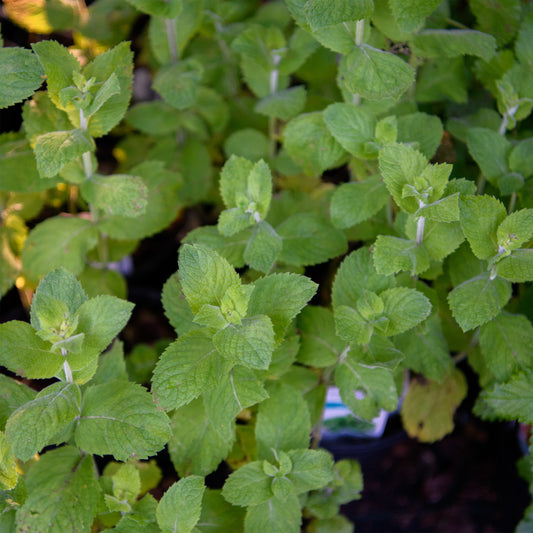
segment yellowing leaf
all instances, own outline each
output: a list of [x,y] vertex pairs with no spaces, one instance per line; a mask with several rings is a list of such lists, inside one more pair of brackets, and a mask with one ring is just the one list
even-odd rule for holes
[[423,442],[433,442],[439,440],[452,431],[454,426],[453,417],[455,411],[467,394],[467,384],[464,376],[458,369],[442,382],[414,380],[410,383],[409,389],[402,405],[401,414],[404,427],[409,435]]

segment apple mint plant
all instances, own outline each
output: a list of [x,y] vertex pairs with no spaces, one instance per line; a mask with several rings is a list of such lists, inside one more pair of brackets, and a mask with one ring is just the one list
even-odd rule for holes
[[[340,506],[360,497],[363,476],[358,461],[334,457],[320,446],[327,392],[334,387],[356,419],[367,421],[398,409],[409,436],[431,444],[454,430],[454,413],[468,393],[467,365],[475,372],[480,389],[472,414],[487,419],[533,423],[530,398],[532,389],[533,173],[531,114],[533,107],[533,11],[518,0],[492,1],[386,0],[97,0],[89,4],[59,0],[29,4],[4,0],[6,17],[33,34],[31,44],[3,40],[0,50],[0,109],[20,106],[21,129],[0,134],[0,295],[20,293],[30,321],[10,320],[0,325],[1,402],[0,529],[7,531],[140,531],[349,532],[353,525],[339,513]],[[147,238],[160,233],[180,242],[177,270],[160,289],[164,312],[177,337],[157,346],[123,344],[119,339],[132,313],[126,278],[113,264],[139,251]],[[224,476],[217,486],[206,477],[215,472]]]

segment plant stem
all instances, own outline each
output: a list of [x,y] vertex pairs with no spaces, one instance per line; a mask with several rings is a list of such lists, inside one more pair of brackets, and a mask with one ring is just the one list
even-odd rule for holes
[[169,47],[170,54],[172,63],[176,63],[178,59],[177,42],[177,37],[175,23],[175,19],[165,19],[166,30]]
[[[282,58],[281,54],[280,54],[273,50],[272,59],[274,67],[270,73],[269,82],[269,86],[270,94],[272,95],[276,93],[278,89],[279,79],[279,69],[277,68]],[[276,118],[269,115],[268,128],[269,137],[270,145],[270,156],[275,158],[276,152]]]
[[480,331],[479,328],[473,334],[467,347],[462,351],[458,353],[454,356],[452,358],[455,364],[457,364],[466,358],[470,353],[477,345],[479,342],[479,333]]
[[484,176],[480,173],[479,177],[478,177],[476,194],[479,195],[483,194],[484,188],[485,188],[486,180]]
[[[84,172],[87,179],[91,178],[94,172],[93,169],[91,157],[91,153],[88,151],[84,153],[83,152],[82,157]],[[84,114],[82,109],[79,110],[80,118],[80,127],[83,131],[87,131],[88,127],[88,123],[87,119]]]
[[66,361],[67,351],[65,348],[61,348],[61,353],[64,358],[65,356],[65,362],[64,360],[63,367],[64,371],[66,380],[67,382],[72,383],[74,382],[72,372],[69,364],[67,360]]
[[450,18],[446,18],[445,21],[450,25],[460,29],[465,29],[469,30],[471,29],[467,26],[461,23]]
[[419,217],[417,220],[417,225],[416,244],[421,245],[423,241],[424,233],[425,221],[425,217]]
[[517,196],[516,192],[512,192],[509,203],[508,208],[508,214],[512,213],[512,212],[514,209],[516,202]]
[[355,36],[355,42],[356,46],[360,46],[363,44],[364,40],[365,20],[361,19],[356,21]]

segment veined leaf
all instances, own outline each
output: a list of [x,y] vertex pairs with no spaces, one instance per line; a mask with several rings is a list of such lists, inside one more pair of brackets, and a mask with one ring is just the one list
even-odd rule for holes
[[204,304],[219,306],[223,296],[230,287],[241,283],[238,275],[228,261],[214,251],[206,247],[197,245],[184,245],[181,249],[179,259],[179,275],[182,288],[189,304],[194,313],[198,312]]
[[80,414],[81,394],[79,387],[75,384],[60,382],[51,385],[43,390],[31,401],[23,405],[12,414],[6,426],[6,436],[11,444],[14,454],[23,461],[27,461],[49,443],[53,436],[60,432]]
[[95,476],[95,467],[93,459],[90,455],[82,456],[76,448],[69,445],[46,452],[34,463],[27,474],[26,481],[28,495],[24,503],[17,511],[16,519],[17,525],[20,529],[36,533],[42,530],[44,523],[49,533],[63,533],[67,531],[89,531],[98,511],[101,500],[101,488]]
[[489,321],[496,316],[511,297],[511,288],[510,283],[499,277],[490,280],[490,273],[483,273],[483,274],[464,282],[457,286],[448,296],[448,301],[453,315],[463,331],[467,331],[472,329]]
[[170,435],[169,417],[163,412],[158,410],[151,395],[141,386],[134,383],[112,382],[87,388],[85,392],[78,426],[75,432],[76,444],[83,450],[89,453],[101,455],[112,455],[120,462],[134,456],[140,459],[145,459],[162,449]]
[[178,63],[174,63],[163,67],[159,70],[154,80],[153,87],[162,97],[167,103],[180,110],[186,109],[194,105],[197,99],[199,85],[202,79],[203,73],[203,67],[199,62],[193,59],[187,59]]
[[428,253],[423,245],[417,244],[415,240],[408,240],[386,235],[379,235],[374,246],[373,260],[378,273],[385,275],[390,275],[402,271],[409,271],[415,274],[420,274],[427,270],[430,266]]
[[373,0],[361,0],[357,2],[353,2],[348,0],[308,0],[305,4],[304,11],[306,16],[307,22],[310,26],[312,31],[349,21],[353,21],[367,18],[372,14],[374,7]]
[[[311,429],[310,424],[309,411],[306,403],[299,391],[288,385],[279,385],[269,391],[270,398],[261,403],[259,407],[255,432],[258,450],[258,457],[263,459],[272,460],[273,456],[272,450],[287,451],[308,447]],[[291,410],[286,409],[286,405],[291,405]]]
[[171,344],[160,357],[153,374],[153,393],[157,403],[162,409],[175,409],[190,402],[205,391],[215,387],[229,372],[231,364],[217,352],[210,335],[206,334],[205,329],[190,332],[179,337],[177,341]]
[[406,32],[410,33],[418,29],[424,24],[425,20],[437,7],[441,2],[438,0],[416,0],[408,2],[404,2],[401,0],[391,0],[390,5],[394,18],[401,29]]
[[0,83],[0,109],[8,107],[29,97],[42,85],[44,72],[39,61],[35,55],[29,50],[17,47],[5,48],[0,48],[0,68],[3,74]]
[[229,439],[222,438],[216,430],[207,416],[201,399],[197,399],[189,404],[174,411],[171,418],[172,434],[168,443],[169,454],[178,474],[182,477],[192,474],[199,475],[206,475],[214,471],[221,461],[225,459],[232,448],[234,440],[234,432]]
[[226,481],[223,488],[222,493],[225,499],[234,505],[243,506],[257,505],[267,501],[273,497],[271,488],[272,478],[265,473],[263,466],[263,461],[255,461],[244,465],[230,475]]
[[63,364],[64,359],[62,355],[51,352],[51,344],[41,339],[30,325],[25,322],[13,320],[0,325],[0,335],[2,339],[0,346],[0,363],[11,371],[28,378],[51,378],[59,371]]
[[157,521],[163,533],[190,533],[194,528],[200,518],[202,498],[205,490],[204,479],[199,476],[189,476],[181,479],[170,487],[164,494],[159,503],[157,509]]
[[496,271],[500,277],[512,282],[520,282],[533,281],[533,250],[529,249],[525,249],[523,250],[516,250],[512,252],[510,256],[504,258],[496,264]]
[[68,131],[58,131],[43,134],[37,137],[34,149],[37,163],[37,169],[42,177],[49,178],[56,176],[66,164],[76,159],[86,152],[92,152],[94,149],[94,143],[87,132],[77,129]]
[[0,432],[0,487],[4,490],[12,490],[17,484],[19,476],[16,465],[15,457],[9,443],[6,438],[3,432]]
[[182,9],[182,0],[127,0],[128,2],[141,11],[150,15],[164,17],[169,19],[173,19],[177,17]]
[[405,61],[391,53],[377,49],[365,44],[354,48],[351,52],[343,57],[339,69],[339,73],[342,77],[344,86],[354,94],[358,94],[362,97],[371,100],[380,100],[384,98],[399,98],[409,87],[414,81],[414,71]]
[[29,387],[17,381],[2,374],[0,377],[0,430],[4,430],[7,420],[14,411],[23,405],[33,400],[37,393]]
[[290,322],[313,296],[317,288],[316,284],[306,277],[297,274],[281,273],[259,278],[254,284],[254,288],[248,304],[248,316],[261,315],[267,315],[272,321],[277,344],[281,341]]

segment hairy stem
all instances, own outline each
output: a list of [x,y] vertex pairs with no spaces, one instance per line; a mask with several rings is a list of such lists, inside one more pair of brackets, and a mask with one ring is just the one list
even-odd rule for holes
[[65,348],[61,348],[61,353],[64,358],[65,356],[65,362],[64,360],[63,367],[64,371],[66,380],[69,384],[74,382],[72,372],[69,364],[67,360],[66,361],[67,351]]

